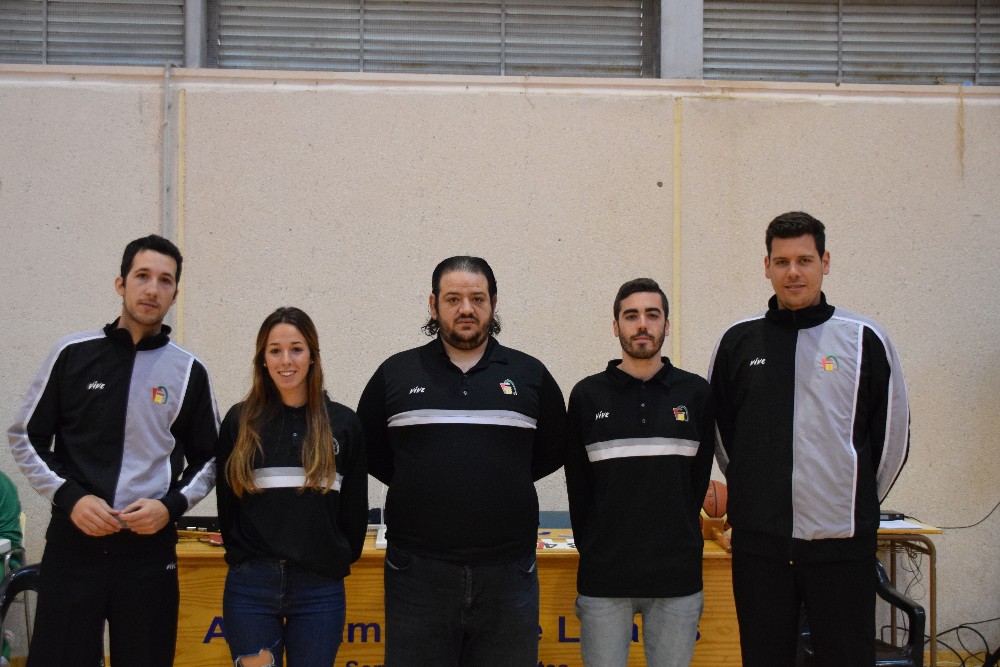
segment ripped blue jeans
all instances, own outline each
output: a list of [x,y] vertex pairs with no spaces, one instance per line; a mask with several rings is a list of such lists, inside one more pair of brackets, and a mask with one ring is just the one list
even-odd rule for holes
[[258,559],[231,566],[226,579],[223,598],[223,618],[226,637],[234,663],[241,657],[256,656],[266,649],[273,657],[273,667],[282,667],[284,660],[295,667],[329,667],[333,664],[340,645],[345,619],[346,602],[343,580],[326,578],[283,561]]

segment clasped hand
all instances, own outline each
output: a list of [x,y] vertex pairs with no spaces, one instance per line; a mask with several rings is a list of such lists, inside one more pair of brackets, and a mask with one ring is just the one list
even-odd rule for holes
[[75,504],[71,513],[71,520],[81,531],[90,536],[97,537],[113,534],[124,529],[143,535],[155,534],[169,523],[169,512],[160,500],[140,498],[122,510],[114,510],[102,499],[94,495],[86,495]]

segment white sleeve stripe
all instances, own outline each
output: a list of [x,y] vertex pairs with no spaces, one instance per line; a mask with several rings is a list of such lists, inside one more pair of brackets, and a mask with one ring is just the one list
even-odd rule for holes
[[388,428],[398,427],[435,424],[470,424],[506,426],[532,429],[536,428],[536,420],[520,413],[514,411],[498,410],[442,410],[426,409],[405,412],[391,416],[388,420]]

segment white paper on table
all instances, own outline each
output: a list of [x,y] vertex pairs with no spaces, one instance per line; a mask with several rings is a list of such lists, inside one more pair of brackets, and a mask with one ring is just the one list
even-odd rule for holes
[[880,529],[889,530],[922,530],[925,526],[904,520],[895,520],[891,521],[881,521],[879,527]]

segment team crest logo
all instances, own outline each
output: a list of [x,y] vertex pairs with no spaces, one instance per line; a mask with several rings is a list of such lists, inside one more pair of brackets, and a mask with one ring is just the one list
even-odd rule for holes
[[517,391],[515,386],[512,380],[508,379],[500,383],[500,387],[504,394],[509,395],[517,395]]
[[681,405],[673,408],[673,412],[675,420],[678,421],[685,422],[689,421],[688,410],[685,406]]
[[833,354],[821,359],[821,365],[824,371],[835,371],[839,369],[839,363],[837,359]]
[[165,404],[168,399],[168,392],[166,388],[162,386],[159,386],[152,389],[152,402],[160,404]]

